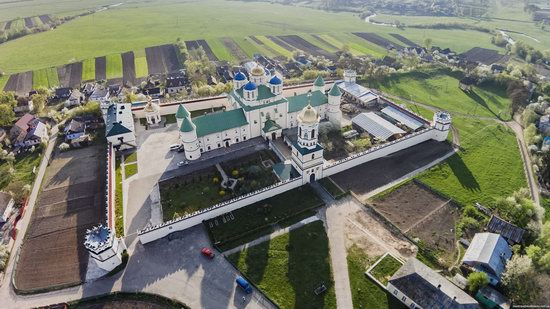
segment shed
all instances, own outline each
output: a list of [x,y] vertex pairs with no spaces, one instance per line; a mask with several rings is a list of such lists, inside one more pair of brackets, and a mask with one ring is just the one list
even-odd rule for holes
[[500,293],[494,289],[488,286],[487,286],[480,289],[475,296],[476,300],[477,300],[488,308],[493,309],[493,308],[500,309],[508,309],[512,307],[508,299]]
[[361,113],[352,119],[352,123],[359,127],[363,130],[367,132],[371,135],[383,141],[385,141],[394,136],[406,133],[406,132],[391,123],[373,112],[369,112],[365,113]]
[[404,111],[398,109],[398,108],[392,106],[388,106],[384,108],[381,112],[388,116],[392,118],[413,130],[415,130],[423,126],[423,122],[414,117],[409,113],[407,113]]
[[523,235],[525,231],[522,229],[498,217],[493,215],[487,225],[487,231],[493,233],[499,234],[505,239],[512,245],[516,244],[521,243]]

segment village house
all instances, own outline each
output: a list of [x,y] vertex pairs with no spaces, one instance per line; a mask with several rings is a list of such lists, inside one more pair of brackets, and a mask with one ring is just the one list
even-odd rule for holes
[[491,287],[489,286],[485,286],[478,290],[475,296],[476,300],[477,300],[487,308],[494,309],[507,309],[511,308],[511,304],[509,300],[503,295]]
[[459,88],[464,91],[467,92],[471,91],[473,87],[476,83],[476,81],[474,78],[470,77],[463,77],[459,82]]
[[33,115],[29,114],[25,114],[16,122],[10,130],[10,139],[14,144],[23,142],[29,130],[35,126],[38,121]]
[[0,192],[0,227],[5,223],[7,222],[13,210],[15,203],[14,199],[8,194],[4,192]]
[[34,110],[34,106],[32,101],[25,97],[18,97],[17,99],[17,103],[13,110],[17,114],[28,113],[33,111]]
[[476,271],[484,272],[488,275],[490,284],[496,286],[500,281],[501,276],[505,269],[507,261],[511,258],[512,254],[510,247],[504,238],[498,234],[492,233],[477,233],[472,240],[463,258],[462,263],[473,268]]
[[65,137],[65,141],[70,142],[75,139],[79,138],[84,135],[86,134],[86,124],[82,122],[72,119],[70,123],[65,127],[64,131]]
[[187,78],[183,75],[179,75],[177,76],[168,76],[166,80],[165,89],[166,89],[166,93],[171,94],[185,91],[188,82]]
[[67,87],[63,87],[61,88],[57,88],[54,93],[53,99],[61,100],[65,100],[69,98],[72,90],[70,90],[72,89]]
[[109,102],[105,102],[101,104],[101,108],[106,127],[105,134],[107,141],[113,145],[118,150],[128,149],[136,147],[136,141],[133,117],[130,103],[120,104]]
[[504,220],[494,215],[493,215],[490,220],[487,226],[486,230],[491,233],[500,234],[510,245],[521,244],[522,240],[525,230],[516,226],[511,223]]
[[538,128],[541,133],[546,136],[550,136],[550,115],[543,115],[539,120],[538,124]]
[[477,301],[445,278],[415,258],[410,258],[389,280],[387,286],[387,291],[409,308],[440,308],[453,309],[451,308],[475,309],[479,308]]
[[89,98],[89,101],[93,101],[104,102],[108,100],[110,96],[109,90],[103,86],[97,86],[92,93]]
[[89,97],[92,94],[96,87],[96,83],[92,82],[87,82],[89,83],[85,83],[83,87],[82,86],[81,91],[84,95]]
[[76,89],[72,91],[70,97],[65,101],[64,106],[68,108],[76,106],[79,106],[84,102],[85,98],[84,94],[82,93],[77,89]]

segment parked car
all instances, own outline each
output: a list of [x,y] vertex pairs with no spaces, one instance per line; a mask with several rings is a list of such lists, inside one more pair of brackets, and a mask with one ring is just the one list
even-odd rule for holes
[[180,145],[178,144],[174,144],[170,145],[170,151],[175,151],[179,149],[180,147]]
[[189,163],[188,161],[181,161],[177,163],[177,166],[180,167],[190,164]]
[[214,252],[209,248],[205,247],[201,249],[201,253],[205,256],[211,259],[213,259],[215,256]]
[[251,286],[245,279],[241,277],[237,277],[236,282],[240,288],[241,287],[244,290],[246,294],[248,294],[252,293],[253,290]]

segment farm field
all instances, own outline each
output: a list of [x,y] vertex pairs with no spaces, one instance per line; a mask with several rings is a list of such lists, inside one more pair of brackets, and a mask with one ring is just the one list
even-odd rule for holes
[[207,43],[218,60],[224,60],[230,62],[234,62],[237,60],[236,59],[232,53],[224,46],[223,42],[219,39],[210,39],[206,41]]
[[50,88],[59,86],[60,82],[59,81],[57,70],[56,68],[49,68],[45,69],[38,70],[33,72],[33,90],[39,87],[43,87]]
[[[336,301],[329,254],[328,239],[321,221],[316,221],[283,235],[231,255],[228,257],[245,275],[282,308],[336,308]],[[323,282],[328,289],[322,296],[314,295],[314,291]]]
[[69,15],[85,10],[95,8],[104,5],[119,3],[121,1],[111,0],[85,0],[75,1],[45,0],[36,0],[32,1],[0,1],[0,22],[16,18],[33,16],[37,13],[44,14]]
[[472,93],[467,93],[461,90],[458,86],[459,81],[462,77],[460,73],[456,74],[446,70],[423,72],[412,72],[399,75],[395,75],[382,83],[375,83],[372,86],[388,93],[404,98],[442,108],[453,113],[459,113],[467,115],[493,117],[498,117],[504,120],[509,120],[510,116],[509,111],[510,100],[506,96],[505,89],[501,89],[494,86],[475,86]]
[[134,58],[135,64],[135,74],[137,78],[147,77],[148,73],[148,69],[146,57],[144,48],[139,50],[135,51],[134,50],[134,54],[135,60]]
[[106,56],[106,78],[109,79],[121,78],[123,75],[123,73],[122,58],[120,54],[112,54]]
[[[216,0],[207,0],[199,2],[184,1],[175,3],[164,3],[159,0],[128,6],[124,5],[73,20],[54,30],[28,36],[0,45],[0,68],[9,73],[61,65],[67,63],[72,59],[81,60],[109,54],[141,49],[146,47],[174,42],[179,36],[188,40],[204,39],[209,40],[226,37],[243,38],[252,35],[327,34],[353,36],[351,32],[374,32],[384,37],[389,33],[395,33],[395,28],[374,26],[366,23],[350,13],[334,13],[300,7],[293,7],[275,4]],[[475,46],[491,47],[489,34],[473,31],[419,29],[407,28],[398,32],[411,41],[422,42],[427,37],[431,37],[435,46],[447,46],[459,52],[465,51]],[[368,44],[358,37],[355,39],[340,39],[350,43],[351,47],[365,53],[360,48],[365,44],[371,50],[378,50],[378,46]],[[148,15],[147,23],[142,20],[143,13]],[[276,22],[278,26],[273,28],[271,21]],[[38,49],[42,53],[34,53]],[[246,52],[251,52],[243,47]]]
[[3,90],[10,77],[9,75],[2,75],[4,76],[0,76],[0,90]]
[[434,167],[417,177],[421,181],[446,196],[451,197],[460,204],[465,205],[472,204],[476,202],[487,205],[493,203],[497,198],[509,196],[514,191],[527,186],[522,163],[515,135],[509,128],[494,121],[473,119],[453,116],[453,125],[459,130],[461,147],[465,149],[451,157],[444,162]]
[[83,81],[86,81],[95,80],[95,60],[94,58],[90,58],[83,61],[82,78]]

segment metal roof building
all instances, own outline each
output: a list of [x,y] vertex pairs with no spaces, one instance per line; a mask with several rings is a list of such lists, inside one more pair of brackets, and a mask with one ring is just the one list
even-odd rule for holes
[[373,101],[378,99],[378,95],[377,95],[369,89],[360,85],[356,83],[346,82],[340,81],[342,82],[337,82],[337,86],[341,89],[340,90],[360,101],[366,104]]
[[508,244],[504,238],[498,234],[492,233],[476,233],[462,260],[463,263],[472,267],[479,271],[484,272],[489,276],[490,282],[492,285],[496,285],[500,280],[500,278],[505,269],[506,262],[511,258],[512,252]]
[[500,234],[500,235],[513,245],[521,242],[523,235],[525,231],[522,229],[498,217],[493,215],[487,225],[487,230],[488,232]]
[[384,141],[397,134],[407,133],[373,112],[368,112],[366,113],[362,113],[356,116],[352,119],[352,123],[356,125],[373,136],[379,139]]
[[388,106],[381,110],[381,112],[408,127],[413,130],[415,130],[423,126],[423,122],[422,122],[416,118],[409,114],[392,106]]

